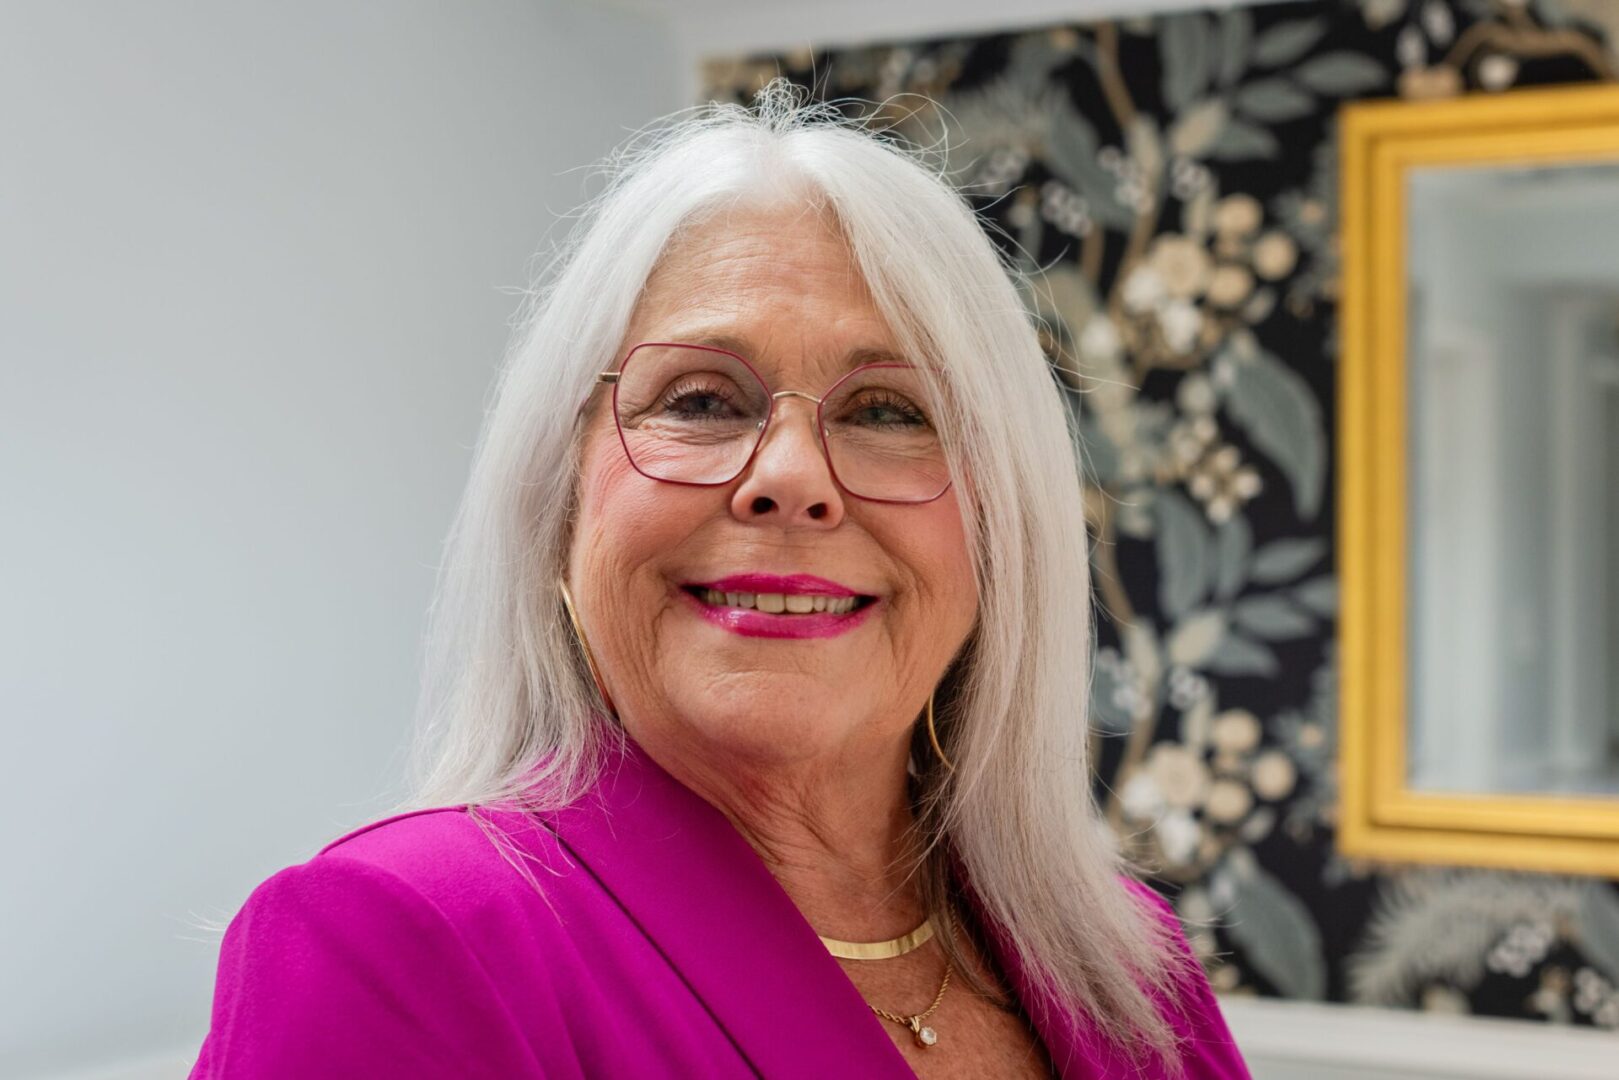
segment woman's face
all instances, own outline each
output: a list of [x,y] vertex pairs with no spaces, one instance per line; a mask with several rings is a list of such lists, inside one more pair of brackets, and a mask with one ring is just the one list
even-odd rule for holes
[[[656,755],[739,756],[762,764],[890,760],[975,621],[978,601],[955,486],[928,504],[886,504],[850,496],[836,485],[815,432],[815,406],[800,398],[778,398],[764,441],[742,475],[720,487],[686,486],[650,479],[632,468],[615,429],[610,392],[597,392],[584,437],[579,516],[569,560],[569,582],[604,680],[628,732]],[[724,339],[753,365],[772,392],[791,388],[820,398],[838,377],[876,352],[898,352],[838,232],[811,209],[732,209],[675,241],[648,282],[619,355],[638,343]],[[754,575],[820,578],[868,598],[844,619],[809,614],[818,632],[800,635],[792,613],[763,617],[711,602],[696,586]],[[756,590],[795,593],[794,583],[773,583],[754,580]]]

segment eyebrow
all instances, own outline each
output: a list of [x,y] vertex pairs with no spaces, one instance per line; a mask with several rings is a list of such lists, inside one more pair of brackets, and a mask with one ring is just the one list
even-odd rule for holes
[[[729,334],[717,333],[692,336],[676,336],[668,340],[687,344],[709,346],[736,353],[752,361],[757,358],[751,344],[747,339]],[[865,347],[852,350],[844,357],[843,373],[868,364],[883,363],[912,364],[910,360],[887,349]]]

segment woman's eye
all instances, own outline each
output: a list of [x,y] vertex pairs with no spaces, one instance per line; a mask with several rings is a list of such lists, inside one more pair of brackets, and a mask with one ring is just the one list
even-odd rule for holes
[[718,389],[698,388],[680,388],[665,395],[662,406],[665,411],[678,417],[698,419],[729,416],[733,411],[729,397]]
[[903,427],[926,426],[928,422],[926,416],[914,405],[904,398],[887,396],[869,396],[854,403],[845,416],[850,422],[867,427]]

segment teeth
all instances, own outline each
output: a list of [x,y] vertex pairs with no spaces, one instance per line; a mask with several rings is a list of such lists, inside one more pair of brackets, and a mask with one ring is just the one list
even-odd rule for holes
[[767,613],[785,613],[802,614],[816,612],[846,614],[853,610],[857,601],[857,597],[831,598],[833,597],[783,594],[756,594],[744,592],[724,592],[713,589],[704,589],[702,596],[705,602],[714,606],[725,606],[744,609],[754,609]]

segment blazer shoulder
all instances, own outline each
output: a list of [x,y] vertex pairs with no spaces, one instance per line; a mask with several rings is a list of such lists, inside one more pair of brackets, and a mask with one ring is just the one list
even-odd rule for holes
[[1118,874],[1117,879],[1123,888],[1154,909],[1160,918],[1167,918],[1179,925],[1178,917],[1171,902],[1155,889],[1144,882],[1127,874]]
[[[193,1080],[228,1077],[250,1080],[396,1075],[491,1077],[540,1075],[517,1015],[510,1009],[492,973],[473,944],[474,928],[459,925],[416,887],[381,865],[327,854],[281,869],[256,887],[229,926],[221,943],[210,1028],[190,1074]],[[542,1016],[557,1015],[544,999],[538,999]]]
[[1190,970],[1195,969],[1196,977],[1203,977],[1202,967],[1188,941],[1180,916],[1171,900],[1145,882],[1121,873],[1119,880],[1127,893],[1132,894],[1143,907],[1155,915],[1164,932],[1166,945],[1170,946],[1177,955],[1177,959]]
[[472,909],[486,910],[503,900],[518,903],[534,897],[537,881],[550,883],[570,862],[555,835],[533,815],[464,804],[408,811],[362,825],[326,844],[311,860],[312,864],[336,860],[365,863],[410,886],[454,921]]
[[[441,829],[450,824],[443,816],[448,815],[464,814],[468,808],[466,804],[449,806],[422,808],[401,812],[360,825],[329,841],[316,854],[323,854],[342,845],[348,844],[367,834],[380,830],[398,832],[397,823],[412,822],[403,829]],[[419,822],[413,819],[427,819]]]

